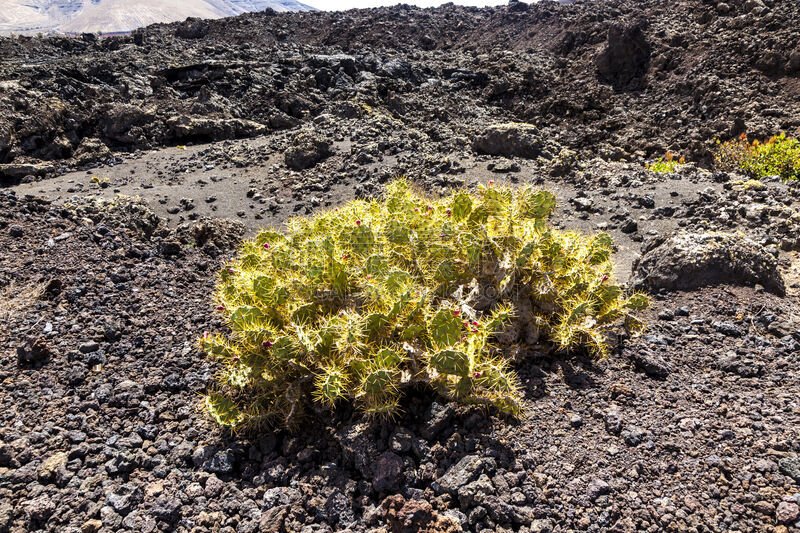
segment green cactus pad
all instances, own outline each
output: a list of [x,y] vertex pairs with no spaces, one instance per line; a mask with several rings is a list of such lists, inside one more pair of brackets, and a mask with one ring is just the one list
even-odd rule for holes
[[231,427],[235,427],[243,420],[243,415],[231,399],[222,395],[212,394],[205,397],[205,405],[207,410],[214,421],[223,426]]
[[457,221],[463,220],[471,214],[473,202],[471,196],[467,193],[464,192],[456,194],[453,198],[451,212],[453,218]]
[[455,316],[453,310],[441,309],[432,317],[429,326],[430,337],[436,347],[446,347],[451,346],[457,343],[461,337],[462,333],[462,323],[460,319]]
[[365,374],[362,383],[362,387],[365,393],[370,396],[377,397],[385,395],[389,395],[392,391],[394,382],[396,375],[396,371],[384,368],[380,368]]
[[347,389],[347,375],[343,370],[328,368],[322,371],[317,378],[316,387],[316,395],[319,401],[329,406],[335,404],[335,402],[346,397]]
[[469,375],[471,365],[469,356],[464,352],[453,350],[441,350],[432,355],[430,361],[431,367],[441,373],[465,377]]
[[257,324],[264,318],[264,314],[257,307],[246,305],[238,308],[231,314],[229,320],[232,328],[240,330],[247,329],[249,325]]

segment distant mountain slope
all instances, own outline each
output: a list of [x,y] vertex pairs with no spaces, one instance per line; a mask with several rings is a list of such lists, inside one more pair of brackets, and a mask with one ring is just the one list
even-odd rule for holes
[[316,9],[314,8],[295,0],[228,0],[227,3],[231,4],[239,10],[237,14],[245,12],[254,12],[263,11],[268,8],[272,8],[276,11],[282,12],[291,11],[311,11]]
[[40,31],[49,30],[73,16],[83,7],[83,0],[0,0],[0,34],[18,31]]
[[15,33],[28,33],[52,31],[71,32],[110,32],[127,31],[150,24],[179,21],[188,17],[209,18],[218,18],[238,15],[245,12],[260,11],[271,8],[277,11],[306,11],[315,9],[295,0],[88,0],[0,0],[0,34]]
[[[129,30],[155,23],[182,20],[188,17],[211,18],[218,18],[229,16],[229,12],[225,9],[227,2],[216,2],[212,0],[197,0],[176,2],[175,0],[103,0],[99,3],[88,5],[73,19],[59,26],[59,30],[69,32],[112,32]],[[222,8],[214,4],[222,4]]]

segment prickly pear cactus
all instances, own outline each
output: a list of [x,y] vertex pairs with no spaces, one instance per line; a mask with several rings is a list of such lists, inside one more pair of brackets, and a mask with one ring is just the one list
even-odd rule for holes
[[610,333],[621,325],[636,330],[642,326],[635,313],[649,303],[642,294],[625,295],[612,281],[611,240],[606,234],[590,236],[548,229],[545,221],[556,205],[551,193],[528,189],[482,188],[475,194],[461,192],[435,201],[414,193],[404,179],[389,184],[383,200],[355,201],[334,210],[288,221],[286,234],[264,231],[243,245],[238,257],[222,269],[214,303],[230,330],[223,334],[207,334],[199,341],[203,350],[222,365],[215,390],[204,398],[207,411],[221,426],[252,430],[268,424],[297,426],[313,402],[329,408],[348,400],[370,415],[394,415],[404,386],[412,382],[426,382],[446,396],[461,402],[490,405],[512,416],[521,411],[521,397],[516,376],[510,366],[510,355],[528,351],[558,351],[583,347],[600,357],[608,354]]

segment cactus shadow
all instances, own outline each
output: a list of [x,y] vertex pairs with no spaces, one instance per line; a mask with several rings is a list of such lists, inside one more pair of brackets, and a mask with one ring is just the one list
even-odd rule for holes
[[573,389],[592,389],[598,386],[596,378],[603,371],[594,362],[592,359],[581,356],[571,359],[554,361],[553,368],[567,386]]
[[[346,403],[322,416],[310,417],[303,426],[290,431],[284,429],[266,430],[258,435],[239,435],[219,431],[203,451],[194,453],[194,467],[208,471],[224,469],[227,462],[232,465],[229,471],[214,473],[223,480],[237,481],[246,487],[283,486],[295,478],[324,478],[326,485],[344,490],[356,480],[369,480],[372,465],[388,452],[420,463],[435,457],[437,447],[446,446],[452,457],[446,464],[455,464],[463,456],[480,453],[480,449],[491,449],[498,466],[505,467],[514,463],[516,457],[514,449],[497,437],[499,427],[521,423],[516,420],[498,416],[492,409],[478,406],[466,406],[446,401],[433,390],[420,386],[405,391],[399,414],[392,419],[370,419]],[[420,487],[421,480],[412,484]]]
[[534,401],[545,396],[547,389],[557,383],[561,383],[574,390],[586,390],[598,387],[598,377],[603,371],[590,357],[583,355],[576,355],[566,358],[542,358],[518,367],[517,371],[524,397],[528,400]]

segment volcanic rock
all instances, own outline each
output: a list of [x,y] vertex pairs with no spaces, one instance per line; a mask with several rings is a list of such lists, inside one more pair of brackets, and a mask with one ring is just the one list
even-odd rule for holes
[[181,116],[169,118],[167,125],[176,140],[214,140],[231,139],[241,137],[248,137],[264,133],[268,129],[263,125],[252,121],[240,119],[217,119],[194,117]]
[[400,477],[403,469],[403,461],[401,457],[391,452],[384,452],[377,460],[373,466],[373,478],[372,483],[374,488],[379,492],[385,492],[397,490],[401,481]]
[[385,512],[385,518],[389,526],[391,533],[453,533],[463,531],[459,524],[449,516],[443,516],[436,512],[428,501],[414,499],[406,500],[402,495],[395,495],[386,498],[381,505]]
[[55,169],[53,165],[44,163],[40,164],[12,163],[7,164],[0,164],[0,179],[14,180],[29,176],[42,176],[51,172]]
[[36,339],[30,339],[21,346],[17,348],[17,352],[18,362],[20,366],[41,364],[49,359],[52,355],[51,349],[43,338],[38,338]]
[[491,125],[474,140],[472,147],[476,152],[507,157],[519,157],[533,159],[545,154],[552,147],[542,135],[537,127],[531,124],[515,123]]
[[683,232],[647,244],[644,254],[635,267],[632,285],[639,289],[656,290],[660,289],[675,290],[684,290],[723,283],[761,284],[767,289],[780,295],[785,294],[785,286],[778,267],[776,258],[763,247],[744,235],[720,233],[689,233]]
[[320,161],[331,154],[331,147],[329,142],[314,135],[309,133],[304,133],[295,137],[292,146],[285,152],[285,163],[290,169],[297,170],[302,170],[312,167]]

